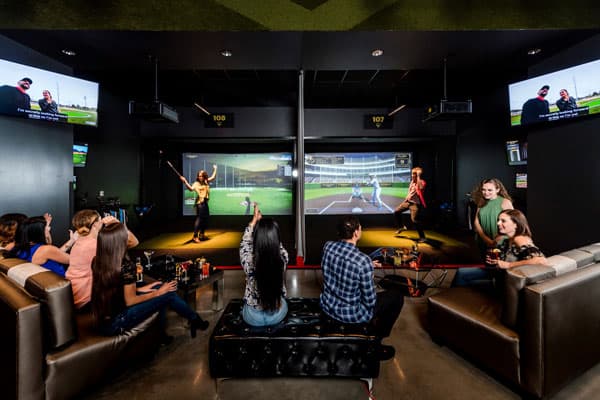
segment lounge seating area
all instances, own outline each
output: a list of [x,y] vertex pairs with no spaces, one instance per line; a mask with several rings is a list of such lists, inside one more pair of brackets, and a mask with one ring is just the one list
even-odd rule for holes
[[554,394],[600,361],[600,347],[595,343],[600,334],[600,244],[593,244],[548,257],[548,265],[527,265],[508,270],[499,294],[464,287],[447,290],[428,298],[428,319],[430,335],[435,342],[450,347],[509,384],[537,398],[544,398]]
[[126,360],[147,357],[158,347],[161,336],[157,313],[125,334],[109,337],[100,335],[93,330],[91,313],[76,313],[70,281],[37,265],[13,258],[5,259],[0,256],[0,305],[2,318],[0,370],[4,399],[63,399],[74,398],[87,389],[128,367]]

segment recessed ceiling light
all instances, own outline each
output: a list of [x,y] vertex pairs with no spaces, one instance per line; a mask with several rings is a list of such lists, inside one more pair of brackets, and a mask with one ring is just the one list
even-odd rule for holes
[[230,57],[232,56],[232,52],[229,50],[225,49],[220,51],[220,54],[225,57]]
[[378,57],[383,55],[384,53],[385,52],[381,49],[374,49],[371,53],[372,56],[374,57]]
[[531,48],[533,49],[529,49],[527,52],[528,55],[535,55],[539,54],[542,50],[539,48]]
[[76,56],[77,53],[75,51],[68,49],[62,49],[61,52],[62,53],[65,55],[70,56]]

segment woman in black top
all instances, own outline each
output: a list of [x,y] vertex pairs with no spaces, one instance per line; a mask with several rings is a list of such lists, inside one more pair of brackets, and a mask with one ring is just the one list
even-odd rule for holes
[[99,232],[96,255],[92,264],[93,275],[92,294],[91,300],[94,317],[98,327],[103,334],[110,335],[118,334],[130,329],[137,325],[157,311],[161,311],[161,321],[165,322],[164,310],[168,306],[190,322],[190,332],[193,339],[196,335],[196,329],[205,330],[208,326],[208,322],[204,320],[193,310],[176,294],[177,283],[173,281],[165,283],[155,282],[142,287],[136,288],[136,274],[135,265],[129,261],[126,255],[128,232],[124,225],[118,222],[114,222],[104,226]]

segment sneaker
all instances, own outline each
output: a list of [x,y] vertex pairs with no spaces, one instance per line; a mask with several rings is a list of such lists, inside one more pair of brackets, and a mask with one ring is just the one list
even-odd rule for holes
[[205,235],[201,235],[199,240],[201,241],[205,241],[210,239]]
[[428,240],[424,237],[422,237],[418,239],[417,242],[419,243],[423,243],[427,241]]
[[402,232],[407,230],[407,228],[408,227],[404,226],[402,227],[395,232],[397,234],[403,233]]
[[380,345],[379,350],[379,360],[382,361],[392,359],[395,355],[395,350],[393,346],[385,345]]
[[196,330],[199,329],[202,331],[206,330],[209,326],[209,321],[205,320],[198,316],[197,318],[193,319],[190,323],[190,334],[192,338],[196,338]]
[[191,240],[196,243],[200,243],[201,239],[197,237],[195,237]]

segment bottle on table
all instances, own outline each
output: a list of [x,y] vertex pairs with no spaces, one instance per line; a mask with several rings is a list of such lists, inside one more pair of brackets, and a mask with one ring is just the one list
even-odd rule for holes
[[143,280],[143,268],[140,257],[137,257],[135,267],[136,265],[136,281],[138,282],[142,282]]

